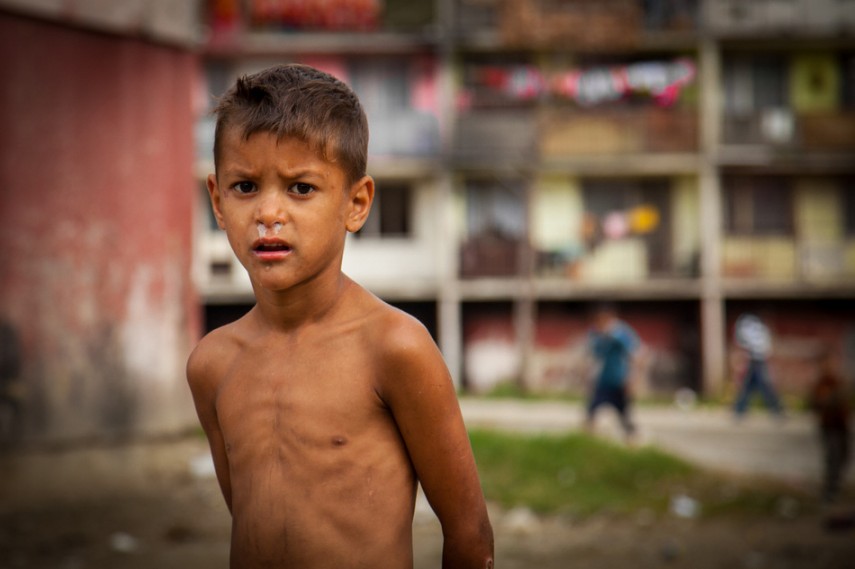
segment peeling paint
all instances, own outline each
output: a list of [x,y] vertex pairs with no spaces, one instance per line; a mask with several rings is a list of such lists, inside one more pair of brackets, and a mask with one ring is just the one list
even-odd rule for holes
[[[194,55],[132,39],[90,33],[0,13],[0,52],[11,54],[0,68],[0,82],[11,87],[0,98],[0,119],[6,127],[4,152],[0,154],[0,188],[0,224],[0,320],[9,322],[18,334],[21,358],[16,390],[25,439],[61,440],[171,431],[191,426],[195,419],[184,375],[184,362],[198,335],[197,301],[190,280],[194,186],[193,110],[190,98],[196,67]],[[27,178],[29,191],[10,191]]]

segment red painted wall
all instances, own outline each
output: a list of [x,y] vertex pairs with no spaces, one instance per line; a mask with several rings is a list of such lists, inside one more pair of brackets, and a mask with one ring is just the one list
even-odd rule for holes
[[6,349],[5,360],[18,359],[18,369],[0,376],[0,384],[7,410],[16,407],[25,436],[56,438],[171,430],[191,424],[193,419],[183,375],[184,361],[198,330],[197,304],[190,278],[192,212],[194,195],[192,90],[199,66],[194,54],[133,39],[94,33],[0,13],[0,122],[0,319],[18,340],[16,349]]

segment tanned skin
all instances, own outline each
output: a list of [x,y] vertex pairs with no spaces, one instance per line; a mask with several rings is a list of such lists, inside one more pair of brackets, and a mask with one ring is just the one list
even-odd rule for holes
[[443,568],[492,568],[492,533],[472,453],[448,371],[430,335],[416,320],[387,305],[347,278],[340,269],[346,231],[358,231],[368,214],[375,190],[370,176],[350,185],[341,169],[304,141],[260,132],[245,138],[239,128],[226,129],[217,171],[207,182],[215,217],[250,276],[257,303],[242,319],[206,335],[191,355],[186,371],[199,418],[209,441],[221,490],[232,516],[231,569],[284,568],[412,568],[412,526],[417,480],[443,527]]

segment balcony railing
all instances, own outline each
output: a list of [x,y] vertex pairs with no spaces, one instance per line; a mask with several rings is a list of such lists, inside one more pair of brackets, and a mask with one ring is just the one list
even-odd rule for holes
[[722,265],[723,275],[728,278],[793,283],[851,283],[855,273],[855,239],[817,242],[803,241],[786,237],[735,237],[731,236],[724,239]]
[[716,35],[734,37],[788,35],[832,35],[842,31],[855,31],[855,3],[850,1],[822,0],[705,0],[704,18],[706,27]]
[[464,113],[459,116],[455,130],[454,157],[457,162],[465,164],[484,164],[492,167],[513,165],[531,161],[536,155],[537,146],[536,133],[536,115],[532,109],[515,109],[513,110],[489,110]]
[[523,257],[528,249],[522,240],[501,235],[497,233],[485,233],[473,236],[461,245],[460,254],[460,275],[464,278],[495,277],[510,277],[523,275]]
[[546,109],[539,111],[532,109],[496,110],[471,112],[460,115],[456,131],[455,146],[455,158],[462,163],[484,163],[506,167],[519,161],[541,158],[548,162],[579,157],[657,153],[692,153],[698,150],[698,116],[694,110],[647,107],[579,110]]
[[663,109],[649,106],[641,108],[617,108],[597,110],[549,110],[541,116],[540,150],[545,159],[557,159],[591,155],[673,152],[695,152],[698,147],[698,116],[696,111],[679,109]]
[[595,48],[618,49],[637,46],[648,33],[691,32],[698,28],[698,0],[653,0],[643,3],[637,0],[576,0],[572,2],[557,0],[458,0],[456,9],[457,21],[457,34],[461,41],[475,43],[486,38],[508,47],[529,48]]
[[855,112],[815,113],[798,115],[787,109],[769,109],[762,112],[739,116],[725,116],[723,123],[722,139],[725,144],[774,146],[808,151],[835,152],[855,151]]

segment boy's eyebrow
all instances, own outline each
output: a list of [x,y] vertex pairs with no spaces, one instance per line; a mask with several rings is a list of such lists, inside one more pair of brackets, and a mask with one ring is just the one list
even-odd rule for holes
[[[320,168],[302,168],[289,171],[278,171],[277,174],[281,179],[294,180],[309,178],[327,179],[325,171]],[[225,177],[244,178],[254,178],[256,175],[252,168],[245,167],[238,165],[229,165],[221,168],[221,176]]]
[[254,174],[252,168],[245,167],[240,165],[230,164],[229,165],[225,165],[220,168],[222,175],[226,176],[247,177],[252,177]]
[[313,177],[326,178],[323,169],[303,168],[298,170],[279,172],[280,176],[287,179],[297,179],[309,177]]

